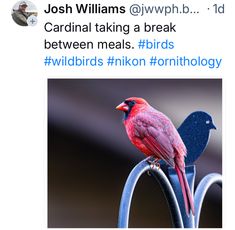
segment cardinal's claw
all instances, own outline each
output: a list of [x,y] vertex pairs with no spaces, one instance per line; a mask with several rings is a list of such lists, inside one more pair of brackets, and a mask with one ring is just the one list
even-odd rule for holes
[[153,160],[148,160],[149,165],[150,163],[150,168],[153,169],[154,169],[155,165],[159,171],[160,167],[160,163],[159,162],[158,163],[159,159],[155,159]]
[[150,169],[149,171],[148,169],[147,174],[148,176],[152,176]]
[[150,168],[153,169],[154,169],[154,166],[156,166],[159,171],[160,167],[160,163],[158,162],[153,162],[150,164]]
[[159,162],[155,162],[157,163],[155,164],[158,170],[160,169],[160,163]]

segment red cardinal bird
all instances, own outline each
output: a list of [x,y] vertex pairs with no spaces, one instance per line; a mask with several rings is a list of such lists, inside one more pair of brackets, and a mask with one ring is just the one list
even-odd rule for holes
[[143,153],[148,156],[154,156],[157,160],[161,159],[163,160],[175,169],[178,176],[182,191],[184,200],[186,213],[189,215],[191,209],[193,216],[194,214],[194,204],[190,189],[186,178],[185,171],[185,167],[184,158],[187,152],[186,148],[181,138],[176,129],[171,121],[167,116],[150,106],[143,98],[132,97],[127,99],[122,103],[115,108],[124,112],[124,118],[123,122],[128,136],[133,145],[137,147]]

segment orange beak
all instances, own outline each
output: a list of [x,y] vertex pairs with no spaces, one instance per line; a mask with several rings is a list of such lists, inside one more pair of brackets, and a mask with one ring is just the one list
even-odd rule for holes
[[122,111],[127,112],[129,109],[128,105],[123,102],[117,106],[116,109]]

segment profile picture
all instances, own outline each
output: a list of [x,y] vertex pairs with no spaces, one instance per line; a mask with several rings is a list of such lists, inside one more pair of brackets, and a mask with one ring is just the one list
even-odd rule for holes
[[19,1],[13,6],[11,14],[12,14],[12,17],[15,23],[21,26],[35,26],[37,23],[37,17],[38,13],[36,7],[32,2],[28,1]]

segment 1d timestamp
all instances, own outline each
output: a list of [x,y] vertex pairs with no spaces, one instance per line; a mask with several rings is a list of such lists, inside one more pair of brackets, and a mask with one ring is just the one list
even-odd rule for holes
[[225,12],[225,5],[223,4],[215,4],[214,3],[213,8],[208,8],[208,10],[209,10],[213,9],[215,14],[224,14]]

